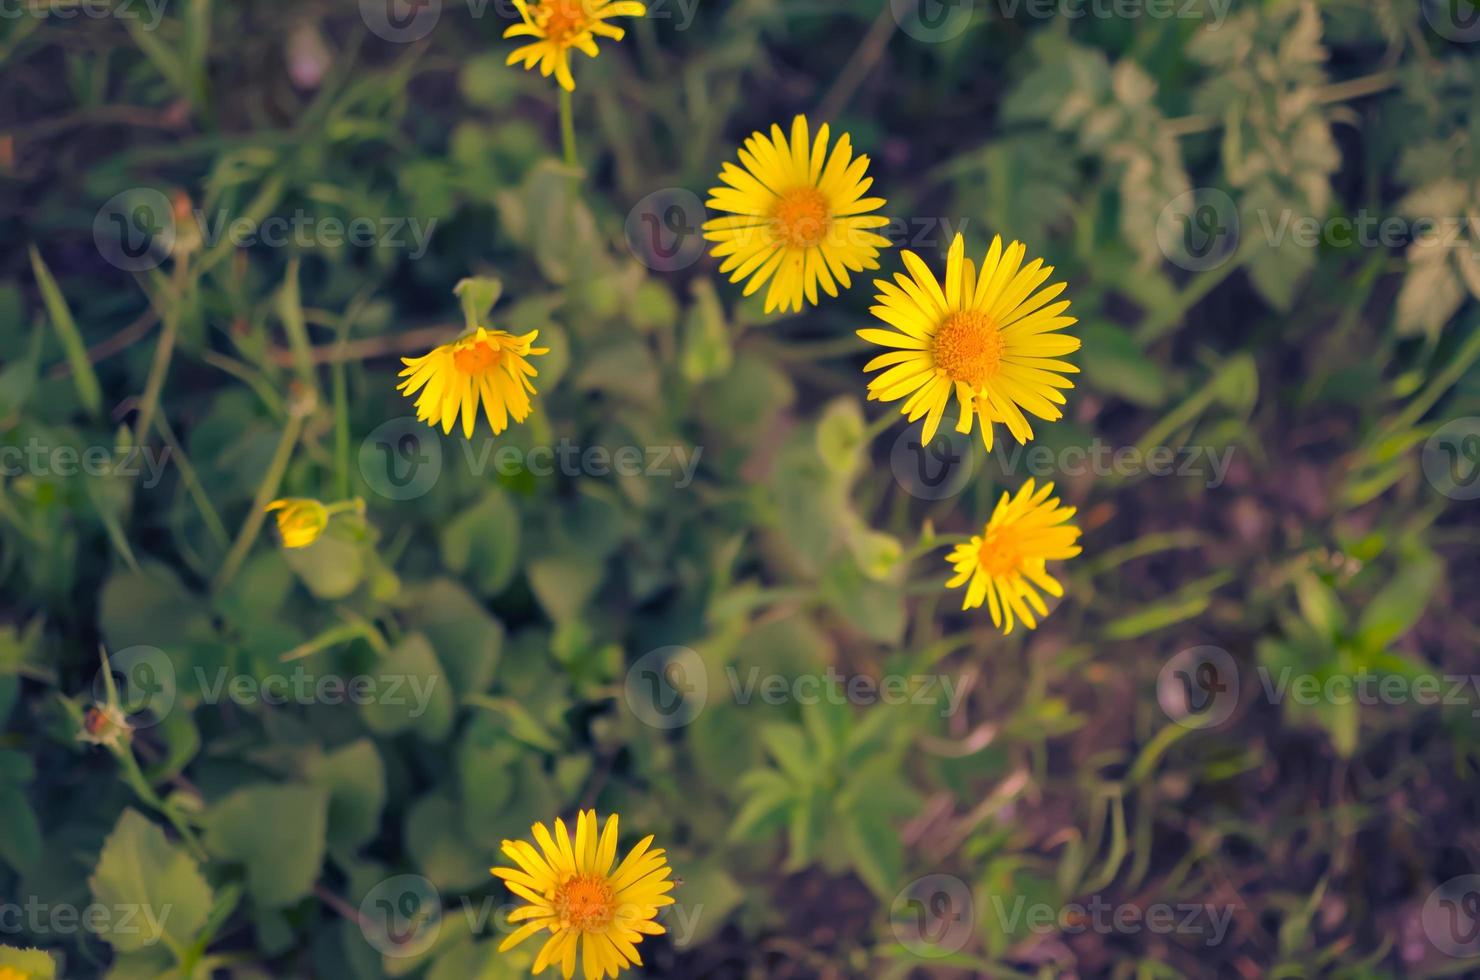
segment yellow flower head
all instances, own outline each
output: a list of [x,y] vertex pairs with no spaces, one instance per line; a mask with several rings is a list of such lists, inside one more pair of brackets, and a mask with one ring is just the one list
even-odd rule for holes
[[403,358],[402,383],[397,387],[409,397],[419,391],[416,402],[418,419],[449,434],[461,413],[463,435],[471,439],[480,402],[494,434],[504,432],[511,418],[521,424],[531,411],[530,395],[536,391],[529,379],[538,374],[527,358],[548,353],[549,349],[532,347],[538,330],[517,337],[507,332],[480,327],[458,340],[438,347],[420,358]]
[[1052,302],[1066,287],[1065,282],[1039,289],[1055,270],[1039,259],[1024,267],[1025,246],[1015,241],[1004,250],[998,236],[979,267],[964,257],[964,240],[958,233],[949,249],[945,283],[941,285],[919,256],[907,250],[901,254],[910,276],[897,272],[894,282],[875,280],[880,293],[872,313],[895,330],[872,328],[857,331],[864,340],[894,350],[877,356],[865,366],[865,372],[887,368],[869,383],[869,400],[892,401],[908,397],[901,409],[911,423],[924,416],[923,441],[932,441],[953,392],[958,410],[957,432],[970,433],[974,417],[979,419],[986,449],[993,448],[993,423],[1004,422],[1020,444],[1034,437],[1023,410],[1049,422],[1060,419],[1065,398],[1060,389],[1074,388],[1066,376],[1080,369],[1058,358],[1080,348],[1080,340],[1057,332],[1078,321],[1064,315],[1070,301]]
[[29,980],[29,974],[24,973],[15,968],[8,966],[0,966],[0,980]]
[[266,507],[266,511],[274,512],[284,548],[300,548],[313,544],[321,535],[328,525],[330,514],[328,508],[317,500],[310,498],[282,498],[273,501]]
[[556,819],[553,838],[542,822],[531,829],[539,850],[527,841],[502,841],[502,852],[518,867],[490,869],[514,894],[530,903],[512,912],[509,921],[525,923],[500,944],[500,953],[543,931],[550,931],[532,967],[535,975],[557,962],[566,980],[573,976],[579,956],[586,980],[615,977],[629,965],[642,965],[636,946],[645,935],[662,935],[666,930],[654,920],[660,908],[672,904],[670,872],[663,849],[649,850],[652,835],[641,840],[614,869],[618,834],[618,815],[611,815],[598,835],[598,819],[594,810],[579,812],[573,844],[563,820]]
[[1030,630],[1036,627],[1038,618],[1049,613],[1038,588],[1056,597],[1064,595],[1062,585],[1045,571],[1045,561],[1069,559],[1082,553],[1077,543],[1081,530],[1067,522],[1076,514],[1076,508],[1060,506],[1059,498],[1051,498],[1052,482],[1036,488],[1034,480],[1029,478],[1015,496],[1003,493],[982,535],[973,536],[969,543],[957,545],[947,557],[956,574],[945,585],[953,589],[969,582],[962,609],[979,608],[986,599],[994,625],[1010,635],[1016,619],[1021,619]]
[[570,68],[570,50],[574,48],[594,58],[599,54],[595,39],[598,35],[620,41],[626,33],[623,29],[606,23],[607,19],[620,16],[641,17],[647,12],[644,4],[633,0],[512,0],[523,20],[505,30],[504,37],[533,37],[539,39],[511,51],[506,63],[510,65],[522,61],[524,69],[532,69],[537,62],[541,73],[547,77],[554,73],[559,84],[568,91],[574,91],[575,85]]
[[750,296],[770,279],[764,310],[802,310],[804,296],[810,304],[818,304],[818,284],[832,298],[851,285],[850,273],[877,269],[879,249],[891,245],[888,239],[870,230],[889,224],[886,217],[874,213],[887,203],[880,197],[863,197],[874,181],[866,175],[869,157],[853,155],[849,134],[843,133],[828,156],[829,128],[825,123],[811,142],[806,118],[799,115],[794,119],[790,141],[774,123],[769,137],[755,131],[738,154],[742,167],[727,162],[719,176],[726,186],[711,189],[707,206],[733,215],[708,221],[703,226],[705,240],[717,243],[711,254],[724,260],[719,271],[731,274],[732,283],[749,277],[744,293]]

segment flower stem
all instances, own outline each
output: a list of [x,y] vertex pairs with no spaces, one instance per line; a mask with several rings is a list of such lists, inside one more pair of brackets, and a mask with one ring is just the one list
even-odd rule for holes
[[579,167],[579,163],[577,155],[573,117],[572,93],[561,87],[559,94],[560,122],[564,160],[567,165],[574,168]]
[[266,514],[265,508],[275,497],[303,428],[304,416],[298,412],[291,412],[274,455],[259,486],[248,514],[214,582],[213,591],[219,592],[234,578],[259,533]]

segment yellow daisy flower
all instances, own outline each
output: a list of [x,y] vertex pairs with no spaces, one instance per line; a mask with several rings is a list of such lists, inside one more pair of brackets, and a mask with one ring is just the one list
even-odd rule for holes
[[945,585],[953,589],[969,582],[962,609],[979,608],[986,599],[994,625],[1010,635],[1017,617],[1030,629],[1036,628],[1038,618],[1049,613],[1038,589],[1057,597],[1064,595],[1062,585],[1045,571],[1045,561],[1066,559],[1079,555],[1080,529],[1068,523],[1077,509],[1060,506],[1059,498],[1050,498],[1054,484],[1047,483],[1035,489],[1035,481],[1029,478],[1014,497],[1003,493],[982,535],[973,536],[969,543],[957,545],[946,558],[956,573]]
[[327,527],[330,515],[329,509],[319,501],[311,498],[280,498],[267,505],[266,512],[274,513],[284,547],[291,548],[305,547],[315,542]]
[[566,980],[572,977],[579,955],[586,980],[615,977],[629,965],[643,965],[636,947],[645,935],[661,935],[667,930],[654,920],[659,909],[675,901],[668,893],[674,886],[663,849],[649,850],[653,836],[646,837],[613,869],[617,851],[618,817],[613,813],[599,833],[595,810],[579,812],[573,845],[563,820],[556,819],[553,839],[543,823],[535,823],[531,831],[539,850],[526,841],[502,841],[502,851],[518,868],[491,868],[513,893],[530,903],[512,912],[509,921],[525,923],[503,941],[498,950],[504,952],[543,930],[550,930],[532,968],[535,975],[557,962]]
[[641,17],[646,13],[645,5],[635,0],[512,0],[523,20],[505,30],[504,37],[533,37],[539,39],[511,51],[506,63],[510,65],[522,61],[524,69],[532,69],[537,62],[542,75],[549,77],[553,72],[559,84],[568,91],[574,91],[575,85],[570,68],[570,49],[575,48],[595,59],[599,52],[594,39],[598,36],[620,41],[626,33],[623,29],[606,23],[607,19],[620,16]]
[[531,411],[530,395],[536,393],[530,379],[538,373],[526,358],[547,353],[549,349],[532,347],[538,330],[517,337],[507,332],[479,327],[476,331],[418,358],[403,358],[402,382],[397,388],[409,397],[420,390],[416,403],[418,419],[449,434],[461,412],[463,435],[471,439],[480,401],[494,435],[506,430],[510,418],[521,424]]
[[993,448],[993,423],[1004,422],[1020,444],[1034,437],[1023,410],[1049,422],[1060,419],[1065,398],[1061,390],[1075,387],[1065,375],[1079,372],[1077,367],[1059,358],[1080,349],[1080,340],[1057,332],[1078,321],[1064,315],[1070,301],[1053,302],[1066,287],[1065,282],[1039,289],[1055,270],[1039,259],[1022,268],[1026,248],[1016,240],[1004,250],[999,235],[979,267],[964,257],[964,239],[958,234],[950,247],[943,286],[916,253],[905,251],[901,254],[910,276],[897,272],[894,283],[876,279],[878,304],[870,312],[895,330],[872,328],[857,331],[864,340],[894,350],[877,356],[865,366],[865,372],[887,368],[869,383],[869,399],[889,402],[908,397],[901,409],[911,423],[924,416],[924,442],[932,440],[953,392],[958,410],[957,432],[970,433],[974,417],[979,419],[986,449]]
[[707,206],[733,215],[708,221],[703,225],[704,239],[717,243],[711,254],[724,260],[719,271],[731,274],[732,283],[750,277],[743,294],[750,296],[771,280],[764,307],[767,314],[775,309],[802,311],[804,294],[808,303],[818,304],[818,283],[829,296],[838,296],[838,284],[849,289],[850,273],[878,269],[878,250],[891,244],[888,239],[870,230],[889,224],[887,218],[873,213],[885,205],[885,199],[864,196],[874,181],[865,175],[870,161],[866,155],[853,156],[849,134],[843,133],[828,156],[829,126],[824,123],[810,142],[807,118],[796,116],[789,141],[774,123],[769,137],[755,131],[738,154],[742,167],[727,162],[718,178],[727,186],[712,188]]

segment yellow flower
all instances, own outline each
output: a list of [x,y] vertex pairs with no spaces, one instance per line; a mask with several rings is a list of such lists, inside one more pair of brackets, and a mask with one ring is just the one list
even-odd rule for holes
[[818,304],[818,284],[832,298],[851,285],[850,273],[877,269],[879,249],[891,244],[888,239],[869,230],[889,224],[887,218],[873,213],[885,205],[884,198],[863,198],[874,180],[865,176],[870,159],[865,155],[853,156],[849,135],[844,132],[828,157],[829,127],[823,123],[814,141],[809,141],[807,119],[800,115],[794,119],[790,141],[774,123],[769,137],[755,131],[738,154],[742,168],[727,162],[719,176],[726,186],[711,189],[707,206],[733,215],[708,221],[703,226],[705,240],[718,243],[711,254],[724,260],[719,271],[731,274],[732,283],[750,277],[743,294],[750,296],[770,279],[764,310],[802,310],[804,296],[812,305]]
[[512,65],[522,60],[524,68],[531,69],[538,61],[541,74],[549,78],[553,71],[560,85],[568,91],[574,91],[575,85],[570,68],[570,49],[576,48],[594,59],[598,54],[595,38],[599,36],[620,41],[626,33],[623,29],[606,23],[607,19],[620,16],[641,17],[647,12],[644,4],[633,0],[512,0],[523,21],[505,30],[504,37],[533,37],[539,39],[511,51],[506,63]]
[[457,341],[439,346],[420,358],[402,358],[406,366],[399,374],[405,379],[397,388],[409,397],[420,390],[416,403],[418,419],[449,434],[461,412],[463,435],[471,439],[480,401],[494,435],[506,430],[510,418],[521,424],[532,410],[529,396],[536,391],[529,379],[538,375],[526,358],[548,353],[548,348],[531,347],[539,331],[516,337],[508,332],[480,327]]
[[0,980],[29,980],[29,975],[9,966],[0,966]]
[[539,850],[526,841],[502,841],[502,851],[518,868],[491,868],[513,893],[530,903],[512,912],[509,921],[525,923],[499,945],[502,953],[545,929],[550,931],[532,967],[535,975],[557,962],[566,980],[573,976],[579,955],[586,980],[615,977],[629,965],[643,965],[636,947],[645,935],[662,935],[666,930],[654,920],[659,908],[672,904],[670,872],[662,849],[650,850],[651,835],[640,841],[614,870],[618,833],[618,815],[610,815],[599,835],[596,811],[579,812],[574,845],[562,820],[556,819],[554,838],[541,822],[531,830]]
[[266,512],[274,512],[284,547],[291,548],[305,547],[315,542],[327,527],[330,515],[329,508],[317,500],[310,498],[282,498],[272,501],[266,508]]
[[1003,250],[1001,238],[996,236],[980,268],[964,257],[964,240],[958,233],[950,247],[943,287],[916,253],[905,251],[901,254],[910,276],[897,272],[894,283],[876,279],[878,304],[870,312],[895,330],[872,328],[857,331],[864,340],[894,350],[877,356],[865,366],[865,372],[887,368],[869,383],[869,399],[889,402],[908,397],[901,409],[911,423],[924,416],[923,441],[932,441],[953,392],[958,410],[957,432],[970,433],[974,417],[980,421],[985,448],[993,448],[993,423],[1004,422],[1020,444],[1034,437],[1023,410],[1049,422],[1060,419],[1065,398],[1060,389],[1074,388],[1066,376],[1080,369],[1058,358],[1080,348],[1079,339],[1056,332],[1078,321],[1064,315],[1070,301],[1053,302],[1066,287],[1065,282],[1039,289],[1055,270],[1039,259],[1022,268],[1026,248],[1016,241]]
[[1056,597],[1064,595],[1062,585],[1045,571],[1045,561],[1069,559],[1082,553],[1077,543],[1081,530],[1067,523],[1076,513],[1076,508],[1060,506],[1059,498],[1049,499],[1054,484],[1048,482],[1035,490],[1035,481],[1029,478],[1015,496],[1003,493],[982,535],[973,536],[969,543],[957,545],[946,558],[957,574],[945,584],[953,589],[969,582],[962,610],[978,608],[987,600],[994,625],[1010,635],[1017,617],[1030,629],[1036,628],[1038,618],[1049,613],[1038,588]]

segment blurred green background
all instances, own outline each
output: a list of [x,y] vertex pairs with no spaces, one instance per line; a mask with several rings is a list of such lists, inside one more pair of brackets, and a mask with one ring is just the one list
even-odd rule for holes
[[[46,949],[60,978],[526,976],[537,943],[497,955],[510,897],[488,873],[501,841],[582,806],[620,812],[625,846],[653,832],[685,883],[644,954],[646,975],[668,977],[1384,977],[1480,975],[1480,709],[1475,502],[1480,493],[1480,15],[1467,0],[832,0],[659,0],[596,60],[576,59],[577,172],[561,165],[554,85],[504,63],[514,10],[493,0],[13,2],[0,18],[0,830],[0,945]],[[894,221],[888,235],[938,268],[957,230],[977,255],[1000,233],[1060,269],[1084,343],[1066,417],[1021,451],[999,427],[996,452],[946,431],[928,448],[893,410],[863,402],[870,280],[802,315],[767,317],[701,253],[702,200],[744,136],[800,113],[852,134]],[[1069,593],[1037,632],[999,636],[983,610],[962,615],[936,536],[978,532],[999,495],[1030,477],[1055,480],[1080,513],[1085,554],[1059,568]],[[457,282],[472,275],[503,283],[490,326],[541,333],[540,394],[528,424],[468,441],[427,430],[394,388],[399,361],[458,335]],[[365,500],[310,549],[284,551],[260,505],[284,495]],[[111,678],[136,730],[102,748],[77,738]]]

